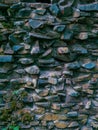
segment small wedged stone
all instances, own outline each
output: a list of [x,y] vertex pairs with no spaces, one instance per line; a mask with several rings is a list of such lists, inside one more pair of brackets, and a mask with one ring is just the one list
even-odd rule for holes
[[78,117],[78,112],[74,111],[70,112],[68,112],[67,115],[67,117],[72,118],[73,117],[74,118]]
[[25,103],[33,103],[33,97],[30,95],[26,96],[25,96],[22,101]]
[[91,101],[88,101],[85,106],[85,109],[90,109],[91,105]]
[[14,52],[9,44],[9,42],[6,46],[5,50],[4,51],[5,54],[9,54],[9,55],[14,53]]
[[85,40],[88,39],[88,33],[86,32],[81,32],[79,35],[79,39],[81,40]]
[[34,102],[38,102],[44,99],[45,98],[38,95],[35,93],[32,94],[32,95]]
[[38,40],[33,47],[32,45],[31,54],[32,55],[39,54],[40,52],[40,48]]
[[68,128],[75,128],[79,126],[79,123],[75,121],[73,122],[71,122],[68,126]]
[[61,106],[59,103],[52,103],[52,104],[51,108],[55,110],[60,110]]
[[55,85],[56,85],[58,81],[57,80],[56,78],[49,77],[48,79],[48,83]]
[[51,100],[53,102],[59,102],[60,100],[59,96],[58,95],[54,95],[52,96],[48,96],[44,98],[49,101]]
[[64,25],[58,25],[54,26],[54,31],[60,32],[64,31],[64,30],[66,26]]
[[58,53],[62,55],[62,54],[66,54],[69,53],[69,48],[67,47],[58,47],[57,49]]
[[73,17],[76,18],[80,17],[81,13],[82,12],[78,9],[75,9],[73,13]]
[[34,75],[39,74],[40,70],[39,69],[36,65],[35,65],[25,68],[25,71],[30,74]]
[[65,30],[63,35],[61,37],[62,40],[69,40],[67,41],[72,40],[73,36],[73,32],[70,30]]
[[28,58],[20,58],[19,61],[21,64],[28,65],[34,62],[32,59]]
[[67,89],[67,94],[73,97],[78,97],[79,95],[79,93],[73,89],[72,88],[68,88],[70,89]]
[[48,95],[49,93],[49,89],[47,88],[48,89],[43,90],[45,89],[38,89],[34,90],[38,93],[39,96],[44,97]]
[[41,107],[36,107],[36,106],[32,109],[32,113],[33,112],[36,114],[44,114],[45,112],[45,108]]

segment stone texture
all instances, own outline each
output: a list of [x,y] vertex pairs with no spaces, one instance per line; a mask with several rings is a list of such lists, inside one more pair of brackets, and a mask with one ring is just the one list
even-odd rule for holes
[[98,62],[98,11],[98,2],[91,0],[45,0],[1,0],[0,3],[0,130],[11,130],[9,129],[18,130],[98,130]]

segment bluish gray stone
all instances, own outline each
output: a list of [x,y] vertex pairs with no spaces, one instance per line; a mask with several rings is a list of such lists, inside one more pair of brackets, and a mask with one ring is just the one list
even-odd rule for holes
[[73,112],[69,112],[68,111],[67,116],[71,118],[74,117],[72,118],[77,117],[78,117],[78,113],[75,111],[71,111]]
[[45,22],[37,20],[34,20],[30,19],[29,22],[30,26],[34,29],[36,29],[42,26]]
[[13,59],[12,55],[0,55],[0,62],[6,62],[4,63],[8,62],[12,62],[13,60]]
[[86,69],[91,69],[95,68],[96,64],[92,62],[88,62],[90,63],[86,63],[81,66],[84,67]]
[[85,11],[98,11],[98,2],[96,2],[92,3],[83,5],[79,4],[77,8],[80,10]]
[[20,45],[14,45],[13,48],[14,51],[16,52],[22,49],[24,47]]

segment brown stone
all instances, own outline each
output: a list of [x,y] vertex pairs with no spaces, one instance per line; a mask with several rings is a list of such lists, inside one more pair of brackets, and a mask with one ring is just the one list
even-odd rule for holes
[[57,128],[61,128],[62,129],[67,128],[68,125],[69,124],[63,121],[54,121],[54,123]]
[[66,120],[67,119],[66,115],[58,114],[46,113],[40,118],[43,120],[49,121],[62,120]]

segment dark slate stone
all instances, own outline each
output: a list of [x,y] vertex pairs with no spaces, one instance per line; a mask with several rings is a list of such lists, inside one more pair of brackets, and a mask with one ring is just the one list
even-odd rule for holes
[[19,44],[19,40],[13,35],[15,34],[11,34],[10,36],[9,34],[9,39],[12,43],[17,44]]
[[59,9],[57,5],[58,4],[54,4],[49,7],[51,8],[49,8],[52,14],[57,16],[58,15],[60,10]]
[[12,62],[12,58],[13,59],[11,55],[0,55],[0,62]]
[[20,9],[17,16],[20,17],[29,17],[32,10],[29,8],[22,8],[24,9]]
[[8,5],[0,3],[0,9],[4,9],[10,7]]
[[65,25],[58,25],[54,27],[54,30],[58,32],[60,32],[64,31],[65,27]]
[[22,3],[15,3],[17,4],[13,4],[10,8],[16,10],[17,9],[21,9],[23,7]]
[[30,19],[29,22],[30,26],[34,29],[36,29],[43,25],[45,23],[43,21],[35,20]]
[[40,87],[44,87],[48,84],[48,80],[46,79],[39,79],[38,81],[39,89]]
[[73,32],[70,30],[65,30],[64,34],[62,35],[61,39],[66,40],[71,40],[73,37]]
[[54,37],[55,36],[51,37],[44,34],[41,34],[34,32],[30,33],[29,32],[29,36],[41,39],[45,39],[49,40],[50,39],[51,40],[55,38],[56,38],[56,36]]
[[85,4],[83,5],[79,4],[77,8],[83,11],[98,11],[98,2],[93,2],[95,3]]

